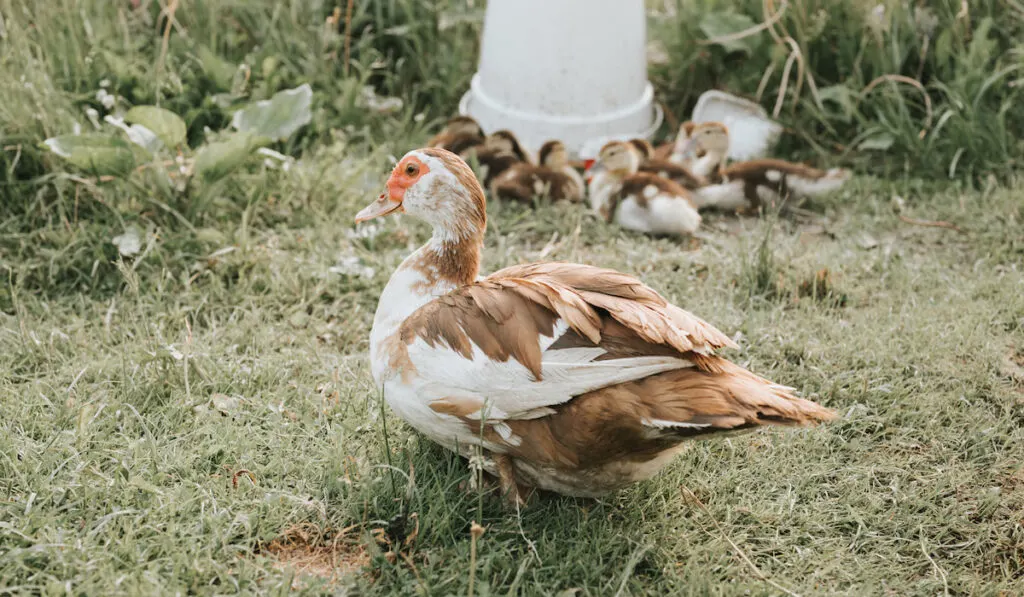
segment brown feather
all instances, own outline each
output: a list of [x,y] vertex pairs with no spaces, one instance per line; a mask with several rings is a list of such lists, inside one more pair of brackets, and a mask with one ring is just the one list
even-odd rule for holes
[[695,174],[686,167],[664,159],[649,159],[640,165],[640,172],[655,174],[660,177],[668,179],[678,184],[688,190],[694,190],[708,184],[707,178]]
[[[643,477],[642,465],[670,451],[681,441],[721,433],[742,431],[766,425],[809,425],[833,419],[835,413],[815,403],[795,396],[788,389],[771,383],[724,359],[719,371],[711,372],[694,369],[679,369],[585,393],[566,403],[552,407],[553,414],[532,419],[503,421],[520,441],[513,443],[505,442],[488,422],[464,419],[471,428],[483,432],[485,439],[504,448],[505,453],[534,467],[550,467],[568,483],[575,483],[583,493],[599,493],[615,489],[636,479],[630,476],[630,467]],[[617,474],[602,474],[612,466]],[[669,422],[683,424],[674,427]]]
[[[610,270],[585,265],[556,263],[536,263],[507,268],[477,282],[463,286],[417,310],[401,325],[400,334],[405,347],[419,337],[431,346],[446,345],[465,358],[472,358],[471,344],[477,345],[487,357],[504,363],[511,357],[529,369],[537,379],[541,378],[540,336],[552,337],[557,318],[564,319],[573,331],[593,344],[620,354],[627,343],[636,352],[647,348],[650,354],[671,354],[688,359],[695,353],[708,354],[723,347],[735,346],[729,338],[706,322],[666,302],[661,296],[634,277]],[[613,335],[609,345],[605,348],[602,332],[607,328]]]

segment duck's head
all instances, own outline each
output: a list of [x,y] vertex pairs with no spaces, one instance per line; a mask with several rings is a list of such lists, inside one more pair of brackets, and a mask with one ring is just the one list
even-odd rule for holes
[[457,241],[482,236],[486,225],[486,213],[484,193],[472,170],[462,158],[446,150],[438,148],[424,148],[408,152],[400,159],[387,181],[385,191],[373,202],[356,215],[355,222],[361,222],[399,212],[404,213],[426,222],[434,228],[434,236],[447,241]]
[[641,138],[634,138],[629,141],[630,144],[639,154],[641,161],[649,160],[654,156],[655,150],[652,144],[647,139]]
[[603,146],[599,152],[597,160],[589,170],[589,177],[591,178],[603,170],[617,176],[624,176],[635,173],[639,170],[641,159],[640,153],[631,143],[623,141],[610,141]]
[[569,165],[570,160],[568,151],[566,147],[561,141],[555,140],[549,140],[542,145],[538,153],[538,163],[543,166],[553,169],[562,169]]
[[443,132],[453,135],[467,135],[483,137],[483,130],[477,121],[471,117],[461,115],[452,118],[446,122]]
[[502,129],[489,134],[485,141],[485,147],[494,151],[504,153],[510,153],[516,156],[523,161],[528,161],[525,153],[517,137],[510,130]]

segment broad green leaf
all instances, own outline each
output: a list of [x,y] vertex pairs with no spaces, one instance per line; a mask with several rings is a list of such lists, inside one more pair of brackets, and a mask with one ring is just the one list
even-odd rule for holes
[[176,114],[165,109],[154,106],[143,105],[134,107],[125,114],[124,119],[129,123],[138,124],[153,132],[163,143],[167,147],[172,149],[184,143],[186,139],[187,130],[185,122]]
[[266,137],[262,137],[247,133],[238,133],[225,140],[208,144],[200,149],[195,159],[195,174],[200,176],[208,182],[219,180],[244,163],[253,153],[256,149],[270,144],[271,140]]
[[256,102],[236,112],[232,120],[232,126],[241,132],[266,137],[276,141],[287,139],[300,128],[311,121],[311,109],[312,91],[308,83],[296,88],[279,92],[270,99]]
[[146,127],[139,124],[133,124],[129,126],[121,119],[108,114],[104,117],[104,121],[122,130],[133,143],[146,150],[150,155],[154,155],[166,146],[155,133]]
[[871,136],[863,140],[858,146],[858,150],[870,150],[883,151],[889,149],[894,143],[895,139],[890,133],[880,133]]
[[124,176],[131,172],[135,165],[134,155],[129,144],[121,138],[97,133],[78,135],[65,135],[48,139],[43,142],[50,150],[74,166],[95,175],[115,175]]
[[[712,12],[704,15],[699,26],[702,32],[711,40],[724,37],[753,27],[757,24],[748,16],[731,12]],[[744,38],[713,42],[729,52],[742,52],[750,55],[759,47],[762,39],[760,31]]]

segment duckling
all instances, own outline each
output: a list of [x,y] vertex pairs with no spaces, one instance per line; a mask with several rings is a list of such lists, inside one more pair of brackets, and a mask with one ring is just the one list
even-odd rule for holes
[[495,178],[491,190],[492,194],[502,198],[529,201],[536,196],[546,196],[553,200],[566,200],[572,202],[582,202],[585,187],[582,177],[570,163],[568,151],[562,141],[552,140],[543,144],[538,153],[539,166],[524,161],[514,164]]
[[506,129],[501,129],[488,135],[484,144],[485,148],[495,153],[509,153],[517,157],[519,161],[526,162],[532,162],[530,158],[513,132]]
[[763,202],[773,202],[790,195],[797,197],[819,197],[837,190],[852,176],[848,169],[835,168],[825,171],[801,164],[775,159],[759,159],[725,165],[729,144],[728,129],[724,124],[715,122],[697,124],[691,134],[689,149],[695,157],[691,163],[691,170],[707,177],[711,184],[696,190],[695,203],[700,207],[711,207],[734,210],[746,208],[758,209]]
[[486,140],[481,126],[472,117],[460,115],[449,119],[441,131],[432,137],[426,146],[442,148],[457,154],[463,153],[474,146],[482,146]]
[[460,157],[470,162],[474,155],[482,171],[482,181],[486,189],[490,187],[496,178],[515,164],[531,162],[528,155],[521,145],[514,133],[505,129],[494,132],[487,136],[483,145],[474,146],[461,153]]
[[696,231],[701,224],[701,217],[692,201],[692,194],[677,183],[649,172],[639,172],[641,156],[639,151],[630,142],[612,141],[603,146],[591,171],[593,175],[589,185],[589,195],[591,208],[609,222],[614,222],[625,228],[649,234],[687,235]]
[[640,154],[641,158],[640,172],[649,172],[673,181],[691,191],[708,184],[708,180],[704,177],[695,175],[686,167],[668,160],[655,157],[656,151],[648,140],[641,138],[634,138],[629,141]]

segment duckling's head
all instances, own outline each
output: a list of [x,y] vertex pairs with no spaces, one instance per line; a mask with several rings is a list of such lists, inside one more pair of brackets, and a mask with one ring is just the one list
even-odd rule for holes
[[489,134],[485,141],[485,147],[499,153],[510,153],[516,155],[520,160],[527,161],[526,154],[514,133],[506,129],[502,129]]
[[632,145],[635,150],[639,152],[640,157],[642,161],[650,159],[654,156],[655,150],[652,144],[648,140],[641,138],[634,138],[629,141],[630,145]]
[[538,153],[538,163],[543,166],[553,169],[562,169],[569,165],[569,155],[566,147],[561,141],[555,140],[549,140],[542,145]]
[[612,141],[605,144],[599,152],[597,164],[603,169],[617,175],[625,175],[637,173],[640,163],[640,153],[631,143],[622,141]]
[[709,153],[723,157],[727,154],[729,146],[729,139],[728,128],[721,122],[706,122],[695,125],[691,131],[689,141],[691,150],[699,157]]
[[459,115],[448,120],[443,131],[453,135],[462,135],[483,136],[483,131],[479,124],[472,117]]

